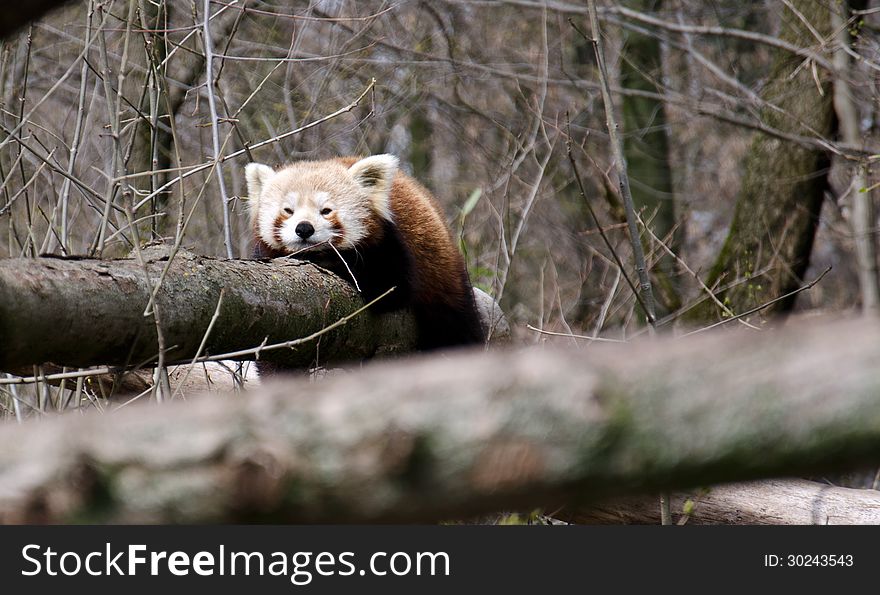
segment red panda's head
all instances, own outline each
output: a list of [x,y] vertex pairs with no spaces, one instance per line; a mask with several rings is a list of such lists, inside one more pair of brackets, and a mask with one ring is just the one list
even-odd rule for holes
[[340,161],[298,162],[277,170],[263,164],[251,163],[246,166],[250,218],[252,227],[262,240],[273,249],[288,252],[295,252],[310,248],[322,249],[330,244],[338,248],[352,248],[375,231],[382,220],[392,221],[390,191],[398,165],[398,159],[391,155],[378,155],[361,159],[349,166]]

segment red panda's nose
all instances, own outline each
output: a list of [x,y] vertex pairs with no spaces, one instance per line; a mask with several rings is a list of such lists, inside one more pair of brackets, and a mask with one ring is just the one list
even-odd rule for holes
[[297,224],[295,228],[295,233],[303,239],[306,239],[313,235],[315,230],[312,224],[308,222],[304,221]]

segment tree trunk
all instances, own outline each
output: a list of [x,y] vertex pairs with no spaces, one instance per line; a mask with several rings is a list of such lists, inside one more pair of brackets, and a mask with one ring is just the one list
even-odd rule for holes
[[[139,190],[152,194],[168,181],[168,172],[173,166],[174,143],[172,120],[178,114],[169,111],[173,91],[168,88],[165,72],[167,66],[161,66],[167,57],[167,40],[162,38],[168,22],[172,22],[171,14],[172,8],[166,3],[141,2],[140,23],[145,30],[147,79],[145,92],[142,98],[140,109],[145,118],[137,121],[130,169],[135,172],[156,172],[147,177],[134,178],[129,183],[140,186]],[[150,215],[148,228],[149,234],[141,232],[140,237],[150,237],[155,242],[173,227],[173,217],[167,213],[169,190],[154,197],[138,216]],[[187,88],[195,87],[195,77],[186,80]],[[182,102],[183,92],[176,89],[176,101]],[[202,71],[200,60],[197,70]]]
[[[707,280],[709,286],[743,280],[719,295],[719,299],[737,313],[763,304],[798,287],[808,266],[827,181],[828,155],[824,152],[763,135],[757,135],[746,158],[742,184],[728,236]],[[828,74],[787,51],[776,50],[775,62],[767,85],[761,94],[762,99],[778,107],[763,106],[760,113],[763,122],[782,131],[825,138],[831,135],[833,115],[831,79]],[[781,39],[799,46],[815,46],[818,42],[807,26],[789,7],[780,5],[782,13]],[[831,33],[829,4],[812,0],[792,0],[791,4],[826,40]],[[691,311],[688,317],[692,323],[704,323],[717,320],[722,312],[712,301],[707,300]],[[793,297],[775,303],[761,312],[766,315],[789,311],[795,303]]]
[[880,449],[880,372],[880,327],[859,320],[761,335],[727,333],[590,350],[590,354],[539,347],[515,351],[469,352],[379,364],[317,382],[294,378],[266,383],[246,397],[191,399],[155,407],[134,405],[116,412],[66,416],[0,429],[0,521],[206,522],[260,520],[300,522],[435,521],[506,510],[574,508],[616,495],[679,489],[786,474],[802,475],[874,462]]
[[[863,310],[866,314],[877,315],[880,310],[880,282],[878,278],[878,269],[876,235],[876,217],[873,196],[874,191],[868,188],[868,160],[856,162],[852,169],[852,181],[848,191],[852,205],[851,222],[855,246]],[[845,50],[851,41],[850,29],[844,17],[849,17],[849,9],[865,9],[866,2],[852,0],[848,3],[836,5],[832,15],[836,41],[838,45],[833,58],[838,74],[834,84],[834,107],[837,118],[839,135],[846,143],[857,146],[865,143],[860,130],[860,116],[858,106],[853,96],[854,89],[850,82],[856,72]]]
[[[677,217],[668,147],[668,127],[663,103],[658,99],[626,94],[621,98],[624,153],[627,163],[634,203],[657,237],[664,241],[674,252],[678,252],[679,240],[676,225]],[[657,92],[662,77],[661,48],[658,37],[627,31],[620,68],[620,83],[622,87],[640,91]],[[676,310],[680,305],[675,279],[675,262],[662,248],[656,247],[657,260],[651,270],[665,311]],[[644,12],[657,10],[662,4],[662,0],[630,0],[629,7]]]

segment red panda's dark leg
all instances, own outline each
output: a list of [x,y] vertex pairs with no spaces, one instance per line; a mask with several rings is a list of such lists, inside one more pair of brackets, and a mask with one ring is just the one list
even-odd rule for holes
[[429,350],[459,346],[476,345],[484,342],[486,334],[475,305],[471,287],[466,287],[467,294],[455,304],[439,303],[413,303],[413,311],[416,319],[418,334],[417,349],[422,350]]

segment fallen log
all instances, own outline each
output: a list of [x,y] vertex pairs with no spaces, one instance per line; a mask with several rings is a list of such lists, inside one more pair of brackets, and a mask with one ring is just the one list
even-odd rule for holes
[[[726,524],[751,525],[880,525],[880,491],[839,487],[803,479],[775,479],[769,480],[719,485],[705,489],[673,494],[670,501],[674,522],[680,524],[703,525]],[[576,523],[599,524],[659,524],[661,519],[656,496],[628,496],[601,502],[571,514],[563,513],[560,518]]]
[[[291,259],[267,261],[214,259],[180,251],[168,265],[168,246],[154,246],[144,251],[145,266],[133,259],[109,260],[45,258],[0,260],[0,370],[30,376],[34,366],[48,364],[40,374],[60,372],[62,366],[81,367],[104,365],[136,368],[156,364],[159,334],[153,316],[145,316],[154,288],[161,278],[155,302],[166,347],[166,363],[188,362],[197,355],[216,356],[309,337],[364,307],[364,303],[350,284],[312,264]],[[355,361],[411,351],[415,343],[415,325],[409,312],[399,312],[377,316],[364,312],[304,345],[228,356],[226,360],[261,360],[298,368]],[[475,288],[477,307],[485,327],[492,328],[491,341],[502,343],[510,339],[510,329],[500,308],[489,295]]]
[[874,322],[859,320],[762,334],[723,333],[566,351],[537,347],[517,351],[469,352],[380,363],[313,383],[302,379],[277,380],[243,396],[191,399],[152,408],[134,405],[112,414],[84,414],[0,428],[0,521],[201,522],[260,520],[300,522],[436,521],[507,510],[572,508],[616,495],[680,490],[695,486],[786,475],[804,475],[868,464],[880,459],[880,329]]
[[[134,259],[108,260],[46,258],[0,260],[0,370],[11,371],[49,362],[58,366],[85,367],[97,365],[141,366],[156,362],[158,347],[157,327],[152,316],[144,316],[154,286],[163,278],[155,300],[161,319],[168,363],[186,362],[195,356],[216,312],[216,318],[201,355],[222,354],[307,337],[363,307],[359,294],[347,283],[314,265],[300,261],[281,259],[266,261],[221,260],[179,251],[161,278],[168,262],[167,248],[158,247],[146,252],[145,268]],[[307,345],[259,353],[261,359],[288,366],[307,367],[314,364],[365,359],[382,354],[407,352],[414,346],[412,317],[398,313],[376,317],[365,312]],[[255,359],[254,353],[226,359]]]

